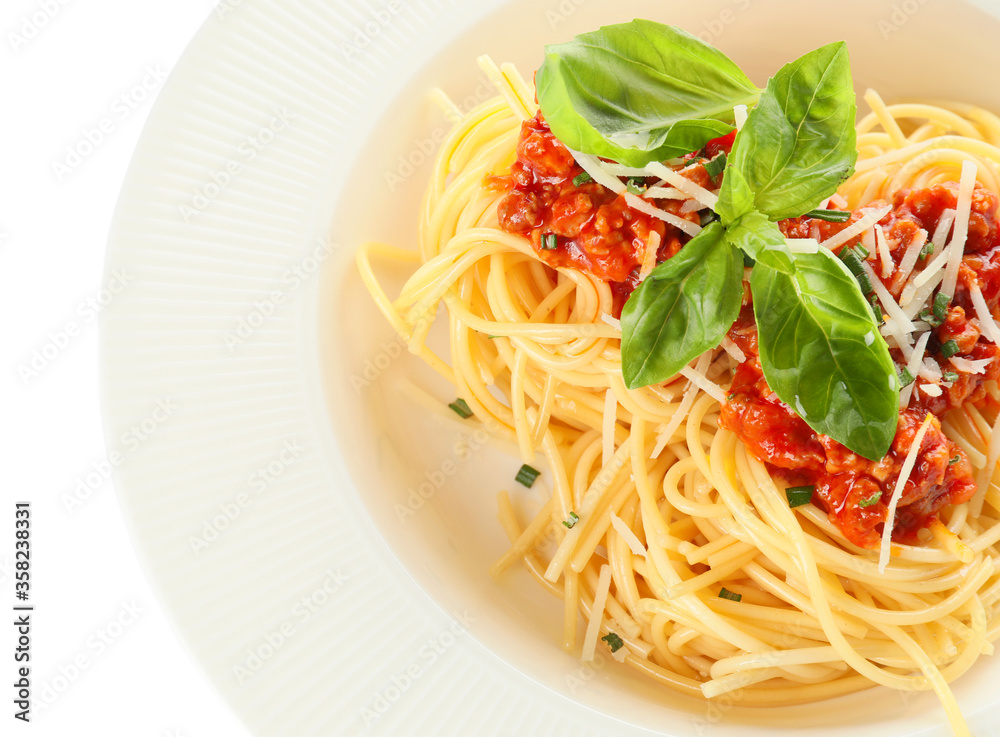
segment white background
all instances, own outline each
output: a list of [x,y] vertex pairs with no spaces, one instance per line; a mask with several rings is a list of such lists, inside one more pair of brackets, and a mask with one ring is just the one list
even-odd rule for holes
[[[190,737],[248,734],[180,642],[139,567],[108,474],[110,466],[102,431],[98,390],[97,311],[100,307],[105,245],[117,197],[131,156],[161,83],[212,8],[215,0],[4,0],[0,12],[0,306],[3,315],[2,374],[3,489],[0,509],[0,734]],[[14,719],[14,501],[32,502],[32,625],[31,678],[36,703],[29,726]]]

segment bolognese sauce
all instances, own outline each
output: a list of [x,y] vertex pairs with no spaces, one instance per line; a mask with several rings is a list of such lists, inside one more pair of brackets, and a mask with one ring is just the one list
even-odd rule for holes
[[[1000,377],[1000,348],[982,337],[971,295],[972,285],[977,286],[992,313],[1000,301],[1000,244],[996,220],[997,196],[977,184],[973,194],[967,241],[954,296],[942,306],[942,314],[924,316],[934,328],[926,346],[925,366],[942,379],[932,384],[914,376],[908,404],[900,409],[897,430],[888,454],[875,462],[814,431],[769,389],[760,364],[750,290],[745,288],[743,310],[728,334],[746,358],[736,369],[730,393],[721,405],[719,424],[735,433],[774,475],[792,484],[814,487],[812,497],[851,543],[864,548],[877,548],[886,520],[890,499],[917,431],[929,412],[933,416],[921,442],[914,469],[907,477],[892,529],[896,541],[914,542],[943,506],[968,501],[977,489],[968,455],[944,434],[941,421],[949,410],[986,399],[985,383]],[[615,316],[639,282],[640,267],[652,233],[658,236],[657,264],[675,255],[691,237],[672,225],[628,206],[624,197],[593,181],[563,144],[555,138],[540,113],[522,124],[511,174],[490,178],[489,185],[506,193],[497,207],[501,229],[527,238],[545,264],[580,270],[610,284],[616,299]],[[889,264],[873,273],[897,301],[907,281],[899,266],[918,238],[928,244],[947,213],[957,208],[958,184],[949,182],[925,188],[899,191],[890,210],[878,223],[887,239]],[[854,211],[844,223],[803,216],[778,223],[786,237],[825,240],[856,223],[863,213]],[[703,163],[732,148],[734,132],[687,156],[678,172],[706,189],[718,188]],[[657,202],[667,213],[698,223],[703,214],[684,209],[678,200]],[[915,274],[930,262],[934,250],[927,244],[911,269]],[[653,177],[638,177],[628,183],[639,194],[657,180]],[[838,254],[859,249],[861,234],[832,250]],[[890,355],[899,367],[908,363],[901,348],[890,346]],[[878,263],[875,254],[861,250],[863,258]],[[888,203],[876,202],[864,206],[869,210]]]

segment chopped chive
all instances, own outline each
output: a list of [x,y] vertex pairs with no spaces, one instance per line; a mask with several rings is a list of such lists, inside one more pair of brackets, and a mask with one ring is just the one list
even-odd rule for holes
[[785,491],[788,502],[790,508],[793,508],[804,505],[810,502],[812,495],[815,490],[815,485],[788,487]]
[[961,458],[960,455],[956,454],[956,455],[952,457],[949,461],[949,466],[953,465],[959,462]]
[[520,468],[514,480],[528,488],[531,487],[540,474],[540,471],[524,463]]
[[924,308],[919,314],[919,318],[923,320],[933,327],[937,327],[942,324],[943,320],[937,318],[931,310]]
[[875,492],[870,496],[866,498],[862,498],[859,503],[860,508],[866,508],[872,506],[877,503],[880,499],[882,495],[882,491],[880,490]]
[[943,322],[947,316],[948,306],[951,300],[950,296],[942,293],[938,292],[934,299],[933,306],[933,312],[935,317],[939,320]]
[[877,294],[871,294],[869,299],[872,309],[873,314],[878,325],[880,326],[884,324],[884,317]]
[[584,184],[593,181],[592,177],[588,172],[584,172],[573,178],[572,182],[575,187],[579,187]]
[[614,632],[610,632],[609,634],[601,638],[601,640],[607,643],[612,653],[616,652],[624,646],[624,643],[620,637]]
[[727,154],[722,152],[715,157],[705,162],[704,165],[706,172],[713,181],[723,172],[727,162]]
[[541,248],[544,250],[553,250],[557,248],[558,244],[558,238],[556,234],[552,233],[546,233],[541,236]]
[[726,396],[726,401],[730,402],[734,400],[737,396],[735,392],[730,394]]
[[933,242],[928,241],[922,248],[919,254],[919,260],[925,260],[934,253],[935,247]]
[[636,195],[640,195],[644,193],[647,188],[644,177],[640,177],[628,177],[626,185],[626,190],[630,193]]
[[719,598],[721,598],[736,602],[740,602],[742,599],[742,595],[737,593],[732,592],[724,587],[722,587],[718,595]]
[[579,520],[579,516],[572,510],[569,515],[569,518],[561,523],[568,529],[572,529],[576,525]]
[[448,405],[450,409],[451,409],[464,419],[471,417],[473,413],[464,399],[459,398],[454,402]]
[[945,358],[949,358],[960,352],[959,346],[955,340],[949,340],[940,346],[941,355]]
[[904,366],[899,372],[898,376],[899,380],[900,388],[904,388],[914,382],[914,378],[910,371]]
[[841,223],[847,222],[850,218],[852,213],[847,211],[824,209],[815,209],[805,214],[806,217],[823,220],[828,222]]
[[861,244],[857,244],[853,246],[849,249],[857,254],[861,260],[867,259],[869,255],[869,251]]
[[853,274],[859,285],[863,294],[867,295],[873,291],[873,287],[869,277],[862,265],[862,260],[854,250],[849,249],[845,249],[841,251],[840,257],[843,262]]
[[492,340],[499,338],[504,336],[496,335],[488,335],[487,338],[491,340]]
[[958,373],[950,371],[943,371],[943,380],[947,382],[953,382],[957,381],[960,377]]

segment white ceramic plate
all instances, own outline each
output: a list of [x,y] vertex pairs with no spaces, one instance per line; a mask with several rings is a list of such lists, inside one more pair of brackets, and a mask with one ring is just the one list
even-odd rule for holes
[[[589,735],[673,734],[747,737],[782,730],[821,735],[945,735],[948,729],[933,695],[905,696],[878,690],[808,707],[755,712],[685,700],[653,687],[617,665],[583,666],[558,648],[560,605],[517,570],[495,583],[485,573],[507,544],[495,518],[494,493],[508,485],[520,462],[451,420],[432,415],[400,392],[407,380],[446,400],[450,392],[407,356],[364,292],[354,271],[354,250],[366,238],[411,245],[424,176],[447,124],[424,94],[438,84],[465,109],[492,93],[474,61],[482,53],[517,63],[527,75],[540,63],[543,44],[636,16],[676,23],[722,47],[760,83],[783,62],[830,40],[848,39],[859,90],[873,84],[886,96],[954,97],[1000,109],[998,21],[967,3],[863,1],[828,3],[739,0],[603,3],[592,0],[451,1],[222,0],[173,73],[149,120],[126,182],[111,239],[107,270],[127,269],[132,283],[102,317],[102,376],[108,441],[117,465],[116,484],[139,551],[184,639],[254,734]],[[995,734],[997,665],[986,660],[956,686],[976,735]]]

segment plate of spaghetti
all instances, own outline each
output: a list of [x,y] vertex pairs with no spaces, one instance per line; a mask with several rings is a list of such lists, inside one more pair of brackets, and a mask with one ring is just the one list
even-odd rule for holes
[[[988,735],[997,718],[992,655],[1000,630],[1000,98],[989,84],[998,20],[975,7],[849,3],[820,22],[798,5],[643,3],[619,12],[582,3],[497,3],[495,8],[360,5],[352,12],[307,1],[229,8],[202,31],[153,113],[116,220],[108,266],[130,265],[143,285],[108,308],[103,341],[106,411],[112,443],[149,402],[167,397],[179,407],[150,442],[121,454],[122,504],[170,610],[207,669],[256,734],[768,734],[783,728],[806,734]],[[964,38],[941,36],[940,61],[926,54],[928,34],[961,20]],[[448,33],[435,40],[418,31],[448,15]]]

